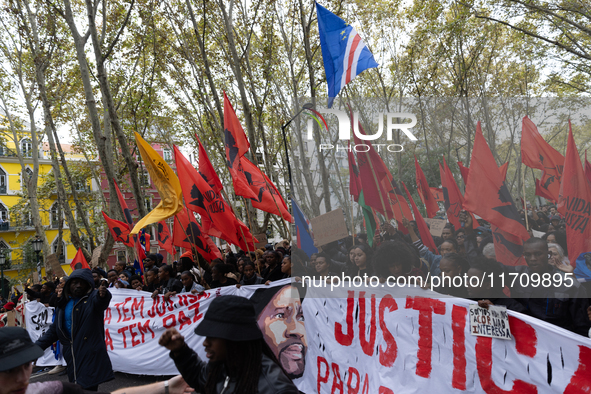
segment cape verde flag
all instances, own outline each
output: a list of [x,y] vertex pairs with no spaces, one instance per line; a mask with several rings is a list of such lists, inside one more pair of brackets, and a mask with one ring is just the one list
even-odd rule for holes
[[314,242],[311,231],[310,227],[310,223],[303,212],[296,203],[294,199],[292,198],[293,215],[296,227],[297,247],[302,250],[310,257],[314,253],[318,253],[318,249],[314,246]]
[[343,20],[320,5],[316,3],[320,40],[325,71],[328,87],[328,108],[331,108],[335,98],[343,87],[363,71],[369,68],[373,68],[378,66],[371,53],[359,35],[353,27],[346,24]]

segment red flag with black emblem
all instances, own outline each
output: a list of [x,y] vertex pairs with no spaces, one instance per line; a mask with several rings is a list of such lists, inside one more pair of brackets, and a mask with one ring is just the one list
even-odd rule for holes
[[475,213],[504,231],[525,240],[531,237],[522,223],[519,213],[507,188],[494,158],[482,133],[479,121],[475,136],[468,180],[466,190],[464,207],[471,212]]
[[70,264],[72,270],[81,269],[90,269],[90,268],[84,256],[81,248],[79,248],[74,258]]
[[114,180],[113,179],[119,202],[123,212],[126,223],[130,226],[128,227],[132,228],[133,226],[133,222],[131,214],[129,209],[116,181]]
[[[461,175],[464,182],[465,184],[467,181],[469,172],[469,168],[464,166],[462,161],[458,161],[457,163],[460,169]],[[499,169],[500,172],[503,177],[503,180],[506,180],[507,170],[508,172],[508,166],[509,162],[506,162],[500,166]]]
[[252,206],[256,208],[282,217],[289,222],[293,222],[293,219],[284,200],[275,186],[269,178],[255,165],[243,156],[240,161],[246,178],[255,197],[251,199]]
[[165,221],[159,221],[158,224],[158,231],[157,236],[160,247],[167,251],[169,254],[173,255],[177,252],[172,244],[172,239],[168,225]]
[[439,166],[442,186],[444,199],[444,203],[448,221],[453,225],[455,229],[459,229],[461,227],[461,223],[459,219],[459,216],[463,208],[464,199],[449,168],[446,163],[444,157],[443,160],[444,164]]
[[550,201],[554,201],[554,197],[545,189],[541,186],[541,182],[536,177],[535,182],[535,195],[542,197]]
[[420,198],[426,208],[427,213],[427,217],[432,218],[436,215],[439,210],[439,206],[433,196],[430,189],[426,178],[422,169],[419,164],[415,154],[415,166],[417,187]]
[[519,237],[504,231],[500,228],[494,225],[491,225],[496,260],[506,266],[512,266],[525,265],[526,263],[523,254],[523,240]]
[[576,265],[575,261],[581,253],[591,252],[591,229],[589,222],[591,215],[591,187],[584,173],[579,154],[573,137],[571,124],[569,119],[569,133],[564,166],[564,170],[557,207],[558,211],[564,215],[565,219],[569,257],[572,266]]
[[539,169],[544,171],[540,187],[546,190],[548,195],[553,196],[552,201],[557,201],[559,196],[560,184],[565,158],[545,141],[538,131],[534,123],[525,115],[522,122],[521,154],[522,162],[529,167]]
[[429,187],[430,190],[433,197],[436,202],[440,202],[444,203],[445,201],[442,188]]
[[[233,244],[240,246],[240,237],[236,237],[237,219],[229,206],[218,193],[215,192],[204,178],[179,151],[178,147],[174,146],[174,152],[176,165],[187,208],[195,212],[201,216],[202,220],[202,228],[204,232],[216,237],[220,237]],[[251,240],[249,250],[254,250],[254,245]]]
[[252,199],[257,198],[256,193],[249,187],[249,183],[242,168],[241,159],[249,149],[250,145],[242,127],[228,98],[224,91],[224,128],[225,140],[226,160],[228,168],[232,177],[235,194],[241,196]]
[[103,211],[102,213],[112,235],[116,242],[121,242],[126,245],[132,247],[134,246],[134,241],[130,234],[130,229],[129,225],[125,223],[111,218]]
[[196,135],[198,142],[198,165],[199,171],[203,177],[215,192],[219,194],[223,188],[223,186],[211,162],[208,157],[207,153],[204,148],[200,140]]
[[216,258],[222,258],[222,255],[211,239],[203,232],[201,227],[197,222],[193,214],[187,212],[187,209],[183,209],[175,216],[173,228],[173,245],[182,247],[191,250],[191,245],[194,245],[199,253],[208,261],[212,261]]
[[359,179],[359,172],[358,168],[356,164],[354,155],[350,148],[350,142],[348,142],[348,153],[349,175],[349,188],[350,194],[354,197],[354,201],[358,202],[360,193],[362,189],[361,188],[361,183]]
[[408,200],[410,203],[414,214],[414,218],[417,224],[419,231],[422,243],[432,251],[433,253],[438,254],[438,250],[433,239],[429,229],[424,219],[421,215],[405,184],[402,180],[401,182],[404,187]]

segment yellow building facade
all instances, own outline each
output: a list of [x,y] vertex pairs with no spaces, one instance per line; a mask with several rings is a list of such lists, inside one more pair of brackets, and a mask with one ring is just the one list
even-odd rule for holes
[[[20,125],[20,130],[16,142],[6,117],[0,113],[0,247],[11,264],[10,270],[4,270],[4,275],[13,280],[17,278],[24,280],[36,270],[31,268],[36,262],[35,252],[24,253],[23,248],[36,234],[28,208],[28,198],[24,197],[23,191],[24,187],[23,176],[30,176],[33,172],[33,154],[39,158],[39,169],[38,186],[47,179],[53,179],[49,147],[47,143],[41,143],[38,152],[33,151],[31,142],[30,125],[24,123]],[[58,232],[59,222],[62,221],[62,253],[59,257],[60,263],[66,274],[71,273],[70,263],[78,251],[70,241],[70,233],[66,223],[59,215],[57,200],[57,194],[54,186],[51,192],[44,191],[38,194],[39,212],[48,242],[51,246],[51,253],[56,253],[58,245]],[[84,159],[83,155],[75,153],[70,145],[61,144],[68,161],[79,161]],[[89,179],[81,182],[79,192],[90,192],[93,188]],[[16,152],[16,143],[20,148],[25,166],[24,174]],[[43,267],[42,276],[46,275]],[[38,127],[38,131],[43,129]]]

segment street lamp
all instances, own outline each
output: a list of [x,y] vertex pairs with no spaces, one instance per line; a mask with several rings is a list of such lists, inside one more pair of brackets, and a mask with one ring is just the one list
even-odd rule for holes
[[5,285],[4,270],[10,268],[10,262],[6,262],[6,259],[4,249],[0,249],[0,265],[1,279],[0,277],[1,285],[1,293],[4,298],[5,294],[5,290],[4,285]]
[[43,247],[43,240],[37,236],[32,240],[32,242],[33,248],[36,254],[37,260],[37,268],[38,278],[41,283],[41,265],[39,256],[41,251]]
[[287,145],[285,130],[290,123],[304,110],[313,108],[315,106],[311,103],[306,103],[291,119],[281,126],[284,145],[286,156],[288,171],[289,180],[290,188],[290,194],[293,193],[292,175]]

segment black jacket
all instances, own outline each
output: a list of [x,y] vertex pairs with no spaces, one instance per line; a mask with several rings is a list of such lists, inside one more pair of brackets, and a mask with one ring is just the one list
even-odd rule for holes
[[[104,325],[104,312],[108,307],[112,296],[109,291],[103,298],[99,297],[98,290],[94,289],[94,283],[91,271],[87,269],[78,269],[71,274],[65,285],[63,293],[59,300],[55,312],[56,316],[48,331],[35,343],[44,350],[57,340],[61,342],[63,349],[63,355],[67,363],[69,381],[78,384],[84,388],[91,387],[115,378],[105,344]],[[69,293],[70,281],[78,277],[88,282],[91,290],[75,304],[72,314],[72,338],[68,335],[65,325],[65,308],[70,298]]]
[[[202,361],[193,350],[186,346],[174,354],[171,351],[170,356],[174,361],[177,368],[187,383],[198,392],[204,392],[204,388],[209,374],[209,363]],[[298,390],[291,380],[285,375],[280,366],[263,354],[262,363],[262,370],[259,377],[258,394],[299,394]],[[227,375],[224,379],[217,382],[216,388],[217,393],[225,393],[229,394],[234,392],[236,388],[236,380],[230,379],[224,391],[224,385]]]

